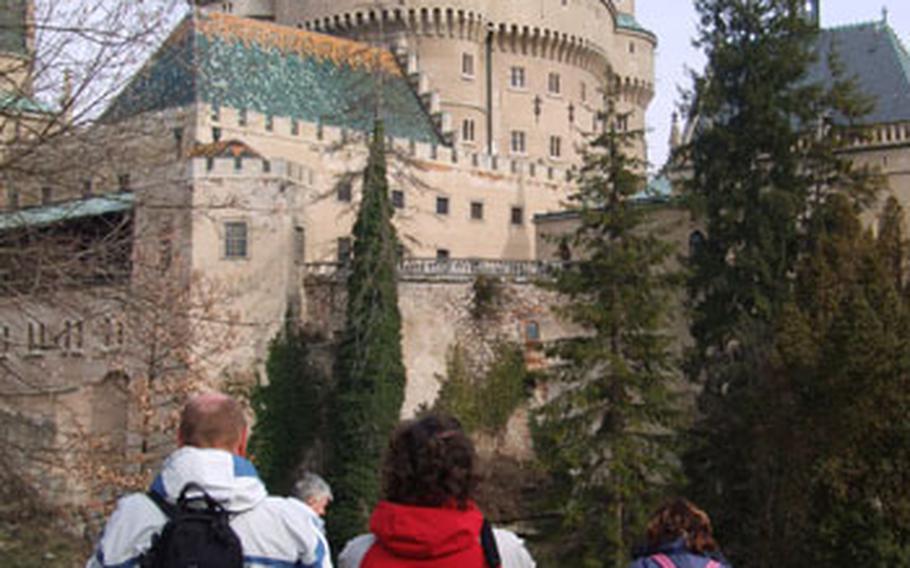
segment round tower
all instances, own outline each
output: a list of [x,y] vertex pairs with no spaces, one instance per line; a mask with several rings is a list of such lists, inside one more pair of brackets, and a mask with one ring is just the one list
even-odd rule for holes
[[653,95],[653,61],[656,37],[635,22],[633,0],[358,0],[275,0],[275,22],[387,46],[395,50],[419,90],[439,107],[460,151],[506,155],[537,162],[570,165],[577,162],[577,149],[586,134],[602,127],[596,115],[603,105],[602,91],[610,68],[620,84],[620,112],[630,113],[623,127],[644,128],[644,113]]

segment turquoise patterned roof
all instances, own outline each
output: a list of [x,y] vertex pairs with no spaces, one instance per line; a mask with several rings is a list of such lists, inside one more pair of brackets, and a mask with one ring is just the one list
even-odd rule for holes
[[415,92],[390,53],[360,43],[264,22],[218,14],[189,18],[177,27],[160,50],[115,100],[105,114],[105,120],[114,121],[145,112],[188,105],[194,102],[253,111],[263,114],[367,131],[372,127],[377,92],[381,92],[382,116],[390,136],[432,143],[444,143],[437,128]]
[[633,15],[619,12],[616,17],[616,27],[644,33],[654,36],[655,34],[641,25]]
[[54,112],[51,108],[36,100],[17,94],[4,91],[0,91],[0,114],[32,113],[35,114],[50,114]]

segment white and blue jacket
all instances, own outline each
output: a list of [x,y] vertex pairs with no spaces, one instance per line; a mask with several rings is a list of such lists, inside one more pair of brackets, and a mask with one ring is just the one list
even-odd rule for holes
[[[222,450],[183,447],[171,454],[165,462],[161,472],[153,482],[151,490],[163,495],[169,502],[175,502],[182,488],[189,482],[196,482],[232,513],[231,526],[241,541],[246,567],[287,567],[331,568],[331,561],[321,519],[309,506],[296,499],[269,496],[254,467],[249,461]],[[95,551],[85,568],[130,568],[138,565],[139,558],[149,547],[153,536],[161,531],[167,520],[166,516],[146,494],[138,493],[121,498],[106,525]]]

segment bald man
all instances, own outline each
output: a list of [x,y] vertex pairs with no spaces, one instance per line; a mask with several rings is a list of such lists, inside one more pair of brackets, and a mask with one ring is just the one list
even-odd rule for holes
[[[168,457],[150,489],[170,503],[174,503],[187,483],[197,483],[231,514],[230,526],[241,540],[245,567],[303,566],[317,568],[331,568],[328,544],[321,529],[321,518],[299,500],[269,496],[252,463],[245,459],[248,429],[242,408],[234,399],[219,393],[207,393],[192,397],[183,409],[177,434],[178,449]],[[94,554],[87,563],[86,568],[128,567],[137,566],[142,555],[150,548],[153,536],[159,533],[168,520],[160,508],[146,493],[135,493],[120,499],[114,512],[108,521]]]

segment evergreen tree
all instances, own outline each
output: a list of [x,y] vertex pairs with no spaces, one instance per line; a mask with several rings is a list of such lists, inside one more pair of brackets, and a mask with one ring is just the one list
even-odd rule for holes
[[552,503],[562,514],[561,526],[552,534],[559,543],[560,558],[574,557],[577,566],[626,566],[632,543],[640,538],[647,515],[678,475],[673,433],[680,415],[669,385],[673,375],[665,326],[670,276],[665,265],[670,253],[669,245],[643,229],[645,210],[634,196],[644,189],[643,163],[632,156],[642,133],[618,130],[612,108],[605,117],[608,129],[593,140],[584,157],[573,202],[581,223],[572,241],[580,259],[559,271],[550,286],[564,296],[559,313],[585,331],[559,344],[552,353],[560,363],[551,373],[551,391],[557,394],[539,411],[536,444],[538,455],[554,479]]
[[336,357],[337,386],[332,407],[332,481],[336,498],[329,515],[329,528],[333,541],[341,543],[366,530],[370,513],[380,494],[379,480],[380,460],[390,435],[398,421],[404,396],[405,372],[402,360],[401,337],[401,318],[398,306],[397,283],[398,241],[391,219],[393,214],[386,172],[385,139],[381,122],[376,123],[363,180],[363,197],[353,231],[353,254],[347,284],[347,306],[346,323]]
[[[813,60],[817,28],[803,17],[803,2],[796,0],[696,0],[701,25],[697,42],[709,60],[704,74],[696,78],[691,113],[699,121],[693,141],[686,151],[694,172],[686,191],[694,213],[704,221],[707,238],[691,259],[690,298],[692,305],[692,334],[696,343],[687,364],[690,376],[704,386],[698,401],[702,417],[693,432],[693,447],[685,461],[693,495],[714,517],[719,536],[733,558],[757,566],[792,565],[791,551],[801,542],[809,513],[806,495],[798,486],[805,481],[813,462],[803,439],[789,435],[801,406],[790,375],[776,363],[777,334],[786,311],[794,310],[794,277],[799,259],[807,255],[822,218],[816,214],[835,193],[848,197],[852,207],[867,205],[875,192],[875,178],[862,168],[855,168],[839,151],[859,132],[853,125],[870,107],[842,76],[836,55],[828,61],[834,80],[827,86],[809,83],[806,72]],[[797,318],[786,325],[809,325]]]
[[270,343],[266,369],[268,380],[267,385],[258,385],[253,391],[251,400],[256,419],[250,443],[250,453],[255,458],[258,471],[271,493],[288,494],[292,487],[296,468],[307,452],[324,438],[325,403],[329,399],[327,378],[312,361],[307,343],[308,339],[299,327],[288,321],[282,331]]

